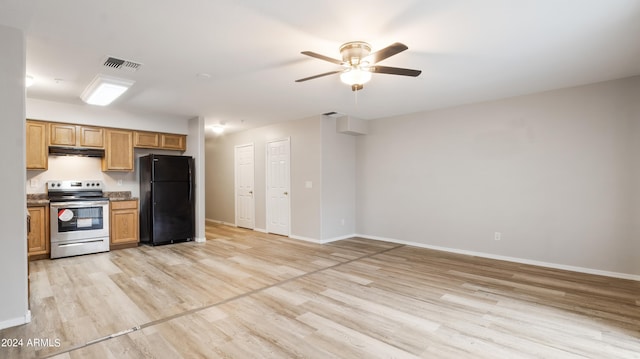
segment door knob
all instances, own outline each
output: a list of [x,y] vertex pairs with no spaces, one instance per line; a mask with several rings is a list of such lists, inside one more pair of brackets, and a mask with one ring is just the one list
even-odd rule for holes
[[253,190],[252,192],[251,190],[247,193],[252,194],[253,194]]
[[284,192],[284,195],[288,195],[288,192]]

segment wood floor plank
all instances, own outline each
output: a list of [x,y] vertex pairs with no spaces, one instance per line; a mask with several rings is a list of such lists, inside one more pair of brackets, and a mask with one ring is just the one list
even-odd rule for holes
[[455,254],[359,238],[352,238],[323,245],[217,224],[207,224],[205,244],[192,242],[156,247],[145,246],[86,256],[30,262],[32,323],[0,331],[0,338],[47,338],[59,340],[59,346],[43,345],[0,349],[1,358],[33,358],[53,356],[60,359],[83,358],[310,358],[381,357],[415,358],[640,358],[640,282]]

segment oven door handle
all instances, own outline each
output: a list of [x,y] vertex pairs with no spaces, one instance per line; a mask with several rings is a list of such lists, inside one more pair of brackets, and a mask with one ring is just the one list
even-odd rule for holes
[[102,239],[98,239],[96,240],[87,240],[79,242],[65,243],[61,243],[56,246],[61,247],[67,247],[78,246],[87,244],[92,243],[96,243],[100,242],[101,243],[105,241]]
[[106,201],[82,201],[80,202],[50,202],[50,207],[60,208],[61,207],[81,208],[88,207],[103,206],[108,204],[110,202]]

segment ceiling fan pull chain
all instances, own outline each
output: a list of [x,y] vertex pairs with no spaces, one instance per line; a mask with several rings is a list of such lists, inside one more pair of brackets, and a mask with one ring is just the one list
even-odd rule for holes
[[358,111],[358,91],[353,91],[354,95],[355,104],[356,110],[357,113]]

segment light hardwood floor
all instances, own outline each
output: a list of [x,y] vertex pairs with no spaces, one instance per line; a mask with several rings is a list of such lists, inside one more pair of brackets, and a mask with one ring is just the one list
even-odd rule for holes
[[[318,245],[221,225],[207,226],[207,243],[186,243],[156,247],[144,246],[101,254],[31,262],[32,294],[32,323],[0,331],[0,338],[24,340],[21,348],[0,348],[1,358],[55,357],[71,358],[417,358],[640,358],[640,282],[541,268],[356,238],[323,245]],[[34,338],[50,341],[34,343]]]

